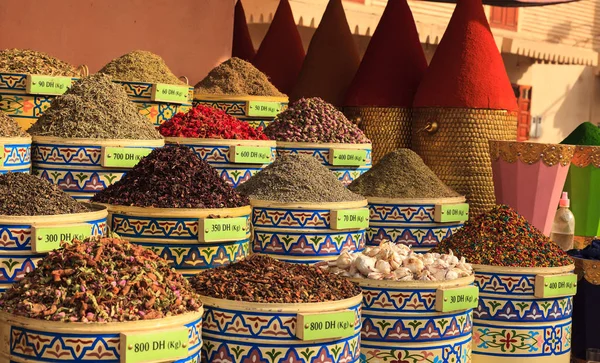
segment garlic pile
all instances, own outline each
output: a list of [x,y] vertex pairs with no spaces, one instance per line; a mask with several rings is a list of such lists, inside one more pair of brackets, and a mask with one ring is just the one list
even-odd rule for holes
[[473,274],[472,266],[466,262],[464,258],[458,259],[451,250],[449,254],[429,253],[423,254],[414,253],[409,246],[388,242],[382,242],[378,247],[368,246],[363,252],[353,253],[344,250],[337,260],[329,262],[324,267],[333,273],[347,277],[360,278],[367,278],[377,280],[412,281],[412,280],[433,281],[451,280],[469,276]]

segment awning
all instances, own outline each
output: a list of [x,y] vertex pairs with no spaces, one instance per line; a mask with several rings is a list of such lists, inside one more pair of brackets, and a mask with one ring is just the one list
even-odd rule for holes
[[504,53],[519,55],[542,61],[561,64],[596,66],[598,65],[598,52],[591,49],[587,49],[552,43],[537,41],[514,39],[503,37],[501,44],[501,51]]
[[[560,4],[579,1],[581,0],[483,0],[483,5],[489,5],[503,7],[522,7],[543,6]],[[422,1],[445,3],[451,3],[455,4],[457,0],[424,0]]]

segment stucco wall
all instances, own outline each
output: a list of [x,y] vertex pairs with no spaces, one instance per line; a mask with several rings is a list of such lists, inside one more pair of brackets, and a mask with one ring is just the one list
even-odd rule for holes
[[0,48],[29,48],[46,52],[75,65],[87,64],[91,72],[95,72],[110,60],[135,49],[149,50],[162,56],[176,75],[186,75],[192,83],[200,80],[218,63],[231,57],[234,0],[45,0],[0,0]]

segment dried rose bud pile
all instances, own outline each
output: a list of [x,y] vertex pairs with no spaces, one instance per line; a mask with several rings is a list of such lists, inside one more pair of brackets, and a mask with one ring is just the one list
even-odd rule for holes
[[375,247],[369,246],[364,251],[351,253],[344,251],[336,260],[327,263],[322,267],[332,273],[346,277],[365,278],[376,280],[409,281],[417,280],[424,281],[443,281],[456,279],[473,275],[472,266],[465,261],[464,257],[460,258],[453,255],[452,251],[448,254],[430,253],[422,254],[414,253],[409,246],[386,241]]
[[251,127],[248,123],[239,120],[218,109],[202,105],[198,105],[190,110],[186,113],[178,113],[168,121],[162,124],[158,130],[165,137],[203,138],[216,139],[264,140],[270,140],[263,132],[262,127],[256,128]]
[[297,142],[326,143],[348,143],[352,144],[361,143],[370,143],[370,141],[358,127],[351,122],[338,110],[332,105],[319,98],[303,98],[290,105],[288,109],[279,114],[274,121],[268,125],[264,132],[271,138],[278,141]]
[[38,268],[26,274],[25,277],[0,296],[0,311],[24,317],[56,321],[85,322],[116,322],[155,319],[199,311],[202,305],[198,295],[193,292],[188,281],[169,266],[168,262],[159,257],[153,252],[119,239],[96,237],[91,237],[83,241],[76,241],[52,252],[38,262]]
[[199,294],[210,297],[230,300],[266,303],[311,303],[342,300],[359,295],[361,291],[359,287],[343,277],[334,275],[315,267],[301,264],[292,264],[276,260],[267,256],[259,255],[252,256],[234,264],[205,271],[192,278],[190,282]]

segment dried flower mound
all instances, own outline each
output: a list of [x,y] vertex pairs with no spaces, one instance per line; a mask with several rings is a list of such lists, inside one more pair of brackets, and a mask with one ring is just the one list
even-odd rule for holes
[[515,267],[557,267],[571,265],[572,261],[560,247],[532,225],[523,217],[506,205],[500,205],[468,222],[460,229],[452,235],[441,242],[437,247],[433,248],[430,252],[444,253],[451,250],[458,256],[463,257],[472,264]]
[[248,199],[242,196],[223,180],[219,176],[215,169],[196,155],[190,148],[183,146],[168,146],[153,150],[148,156],[143,158],[133,169],[126,173],[122,179],[94,196],[91,201],[116,205],[145,207],[168,208],[232,208],[249,205]]
[[13,118],[4,113],[5,112],[0,111],[0,137],[25,137],[29,136],[18,124]]
[[315,267],[301,264],[292,264],[276,260],[265,255],[252,255],[244,260],[230,265],[208,270],[197,275],[190,280],[192,286],[200,295],[229,300],[264,303],[311,303],[342,300],[358,296],[361,292],[359,287],[343,277],[334,275]]
[[126,93],[121,86],[112,82],[108,76],[101,74],[95,74],[77,81],[65,94],[54,99],[50,106],[28,131],[32,135],[61,137],[66,138],[121,139],[160,139],[161,137],[152,124],[140,114],[135,104],[130,101]]
[[158,130],[165,137],[203,138],[216,139],[262,140],[268,140],[268,138],[263,132],[262,127],[256,128],[251,127],[249,124],[229,115],[223,111],[210,107],[202,105],[198,105],[190,110],[186,113],[178,113],[169,120],[161,125]]
[[237,187],[237,191],[253,199],[292,203],[312,203],[337,202],[364,200],[365,198],[348,190],[329,169],[321,164],[316,158],[306,155],[282,155],[271,164],[255,175],[243,184]]
[[352,182],[348,187],[351,191],[365,196],[387,198],[415,199],[422,198],[437,198],[458,197],[457,193],[443,183],[423,161],[416,153],[408,149],[399,149],[386,155],[371,169]]
[[370,141],[358,127],[351,122],[338,110],[332,105],[319,98],[303,98],[290,105],[288,109],[278,115],[274,121],[265,129],[265,134],[276,141],[298,142],[325,143],[370,143]]
[[0,215],[21,216],[32,216],[49,215],[66,214],[87,212],[90,210],[86,206],[78,202],[69,195],[56,186],[47,181],[26,173],[9,173],[0,175]]
[[169,267],[169,263],[151,251],[123,240],[96,236],[82,241],[76,240],[50,253],[38,262],[38,267],[0,296],[0,310],[14,315],[46,320],[70,322],[116,322],[158,319],[186,313],[199,311],[202,305],[198,295],[194,293],[188,281],[173,269]]
[[7,73],[34,74],[56,76],[79,77],[80,75],[76,68],[69,64],[53,57],[45,53],[26,49],[5,49],[0,52],[0,73]]
[[149,51],[135,50],[111,61],[102,68],[99,72],[110,76],[113,80],[122,81],[153,83],[161,83],[179,85],[185,85],[178,77],[174,75],[161,57]]
[[227,95],[248,95],[261,96],[286,97],[276,87],[271,84],[267,76],[256,68],[250,63],[238,58],[233,57],[216,67],[201,81],[195,85],[195,91],[204,94]]

